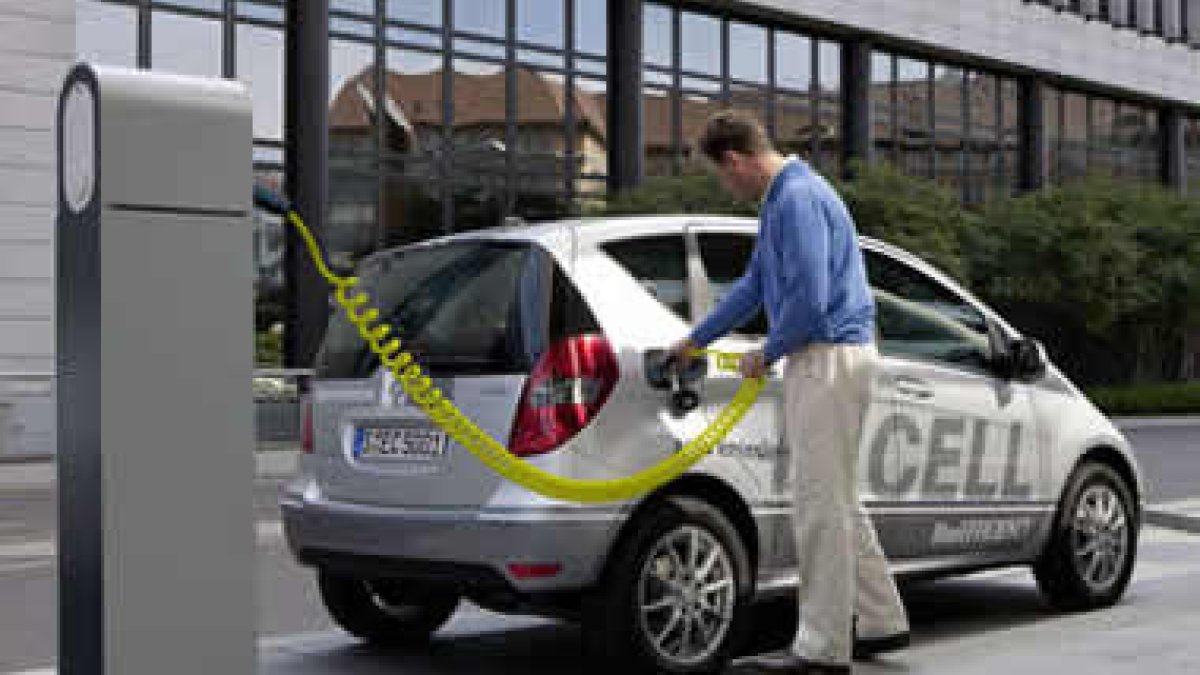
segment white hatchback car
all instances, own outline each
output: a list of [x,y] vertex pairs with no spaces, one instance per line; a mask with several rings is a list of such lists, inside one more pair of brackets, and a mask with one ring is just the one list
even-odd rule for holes
[[[300,561],[315,568],[324,602],[336,622],[357,637],[383,644],[425,639],[448,619],[462,597],[488,609],[582,620],[592,662],[650,672],[716,672],[735,653],[747,631],[752,600],[791,589],[796,581],[787,450],[782,442],[782,390],[777,367],[756,407],[720,447],[680,478],[637,500],[595,506],[549,500],[502,479],[421,417],[340,314],[333,316],[318,360],[299,478],[285,490],[282,506],[287,542]],[[380,310],[460,409],[525,460],[553,473],[580,478],[623,477],[663,460],[704,428],[740,385],[736,376],[714,370],[684,383],[699,400],[654,388],[646,354],[683,336],[742,272],[758,233],[753,220],[709,217],[648,217],[575,221],[473,232],[379,253],[363,262],[359,275]],[[861,493],[898,577],[933,576],[1007,565],[1032,565],[1041,590],[1055,605],[1074,610],[1107,606],[1121,597],[1134,567],[1143,491],[1140,471],[1126,439],[1044,356],[1042,349],[938,271],[903,250],[864,237],[862,243],[878,309],[878,343],[882,356],[860,452]],[[766,326],[761,314],[715,347],[743,352],[759,344]]]

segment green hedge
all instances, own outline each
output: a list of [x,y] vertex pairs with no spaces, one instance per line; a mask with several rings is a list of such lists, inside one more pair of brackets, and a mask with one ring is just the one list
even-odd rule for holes
[[1200,414],[1200,382],[1097,388],[1087,390],[1087,394],[1098,407],[1109,415],[1171,415]]
[[[981,209],[964,208],[955,193],[932,181],[909,176],[886,165],[855,166],[856,180],[837,184],[863,233],[906,248],[958,279],[1025,332],[1042,340],[1061,368],[1082,385],[1110,385],[1178,380],[1189,335],[1200,334],[1200,201],[1186,199],[1156,185],[1093,177],[1062,187],[991,202]],[[658,178],[590,209],[596,214],[754,213],[754,206],[727,198],[713,178],[702,177]]]

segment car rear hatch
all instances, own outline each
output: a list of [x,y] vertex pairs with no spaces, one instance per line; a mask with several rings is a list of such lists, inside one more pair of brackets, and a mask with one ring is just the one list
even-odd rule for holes
[[[599,333],[594,319],[550,254],[536,243],[501,240],[469,239],[383,252],[365,261],[360,271],[361,286],[393,331],[455,405],[502,444],[514,437],[514,420],[526,420],[518,437],[532,436],[536,447],[540,432],[536,415],[530,424],[526,402],[539,394],[528,390],[549,355],[562,351],[563,339]],[[329,499],[373,505],[430,507],[475,506],[488,502],[503,480],[427,420],[369,350],[339,308],[331,321],[317,360],[312,396],[312,468],[321,490]]]

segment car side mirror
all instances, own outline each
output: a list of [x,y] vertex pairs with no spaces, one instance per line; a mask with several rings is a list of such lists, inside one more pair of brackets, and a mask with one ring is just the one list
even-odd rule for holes
[[1025,337],[1010,342],[1008,349],[1009,371],[1011,379],[1026,382],[1034,382],[1045,376],[1047,369],[1047,364],[1042,344],[1037,340]]

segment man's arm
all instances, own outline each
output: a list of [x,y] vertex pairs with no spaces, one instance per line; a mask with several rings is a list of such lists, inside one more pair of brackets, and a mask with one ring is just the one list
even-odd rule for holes
[[780,204],[774,233],[779,259],[784,262],[782,266],[781,310],[778,319],[772,327],[763,351],[766,364],[770,364],[804,344],[823,327],[830,293],[830,276],[829,272],[830,238],[828,219],[813,196],[805,194],[787,199]]
[[703,347],[715,340],[749,321],[761,305],[762,299],[760,266],[758,262],[758,247],[756,244],[745,273],[732,286],[730,290],[722,300],[692,332],[688,338],[698,347]]

